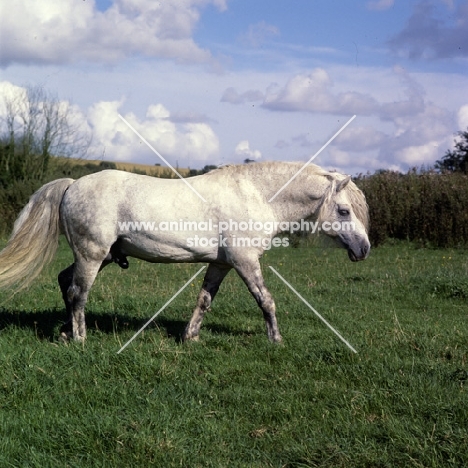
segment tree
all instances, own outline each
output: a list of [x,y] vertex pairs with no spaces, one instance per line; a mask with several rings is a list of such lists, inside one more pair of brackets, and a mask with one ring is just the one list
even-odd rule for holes
[[29,87],[25,89],[18,88],[13,92],[3,97],[4,114],[0,119],[0,185],[6,186],[17,180],[43,180],[47,173],[51,156],[67,156],[84,157],[91,141],[90,133],[85,126],[73,113],[73,108],[68,102],[60,101],[54,96],[40,87]]
[[216,165],[205,165],[201,171],[201,174],[205,174],[213,170],[218,168],[218,166]]
[[455,150],[448,150],[441,160],[436,161],[435,165],[436,169],[446,172],[461,172],[468,175],[468,128],[467,131],[462,131],[458,132],[458,138],[455,139]]

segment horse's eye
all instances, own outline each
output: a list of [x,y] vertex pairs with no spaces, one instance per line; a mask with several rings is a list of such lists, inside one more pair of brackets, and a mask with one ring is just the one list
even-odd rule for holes
[[350,211],[348,209],[344,209],[342,208],[338,210],[339,214],[342,216],[348,216],[350,215]]

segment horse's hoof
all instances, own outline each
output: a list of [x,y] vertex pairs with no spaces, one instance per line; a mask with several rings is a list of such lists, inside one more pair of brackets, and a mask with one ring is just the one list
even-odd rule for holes
[[71,331],[70,332],[62,331],[59,336],[58,341],[65,344],[69,344],[72,340],[73,341],[80,343],[84,343],[86,339],[86,336],[79,336],[81,335],[73,336],[73,335]]
[[70,334],[69,334],[65,332],[61,332],[58,338],[58,340],[60,343],[67,344],[69,343],[71,338]]
[[190,341],[194,342],[198,342],[199,340],[199,335],[189,336],[191,335],[185,335],[182,337],[182,341],[185,342],[190,342]]
[[270,336],[269,338],[271,342],[277,345],[279,345],[283,344],[283,341],[281,335],[277,334],[279,335]]

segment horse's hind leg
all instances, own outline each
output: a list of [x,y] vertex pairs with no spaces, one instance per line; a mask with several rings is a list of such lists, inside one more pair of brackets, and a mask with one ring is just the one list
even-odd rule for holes
[[279,331],[276,318],[276,309],[274,301],[268,289],[266,288],[260,266],[258,260],[241,261],[234,267],[247,286],[262,311],[266,325],[268,338],[273,342],[281,342],[282,338]]
[[221,283],[231,268],[230,266],[210,264],[204,278],[204,281],[197,300],[197,304],[193,312],[192,317],[183,334],[183,340],[198,340],[201,324],[204,316],[213,301]]
[[85,261],[81,259],[77,259],[74,263],[61,272],[58,277],[59,283],[69,319],[62,327],[60,337],[63,341],[67,341],[72,338],[78,341],[84,341],[86,337],[86,328],[84,310],[89,291],[93,283],[98,272],[110,262],[105,259],[103,262],[89,261]]
[[62,326],[60,331],[61,333],[59,338],[63,341],[68,341],[68,339],[72,337],[72,320],[71,316],[72,304],[68,297],[68,290],[72,283],[73,277],[74,264],[72,264],[61,272],[60,272],[58,276],[58,280],[62,295],[65,305],[66,309],[66,313],[68,318],[67,322]]

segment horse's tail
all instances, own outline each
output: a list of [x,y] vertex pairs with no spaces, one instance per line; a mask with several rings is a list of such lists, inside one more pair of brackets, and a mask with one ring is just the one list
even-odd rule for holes
[[43,186],[31,196],[29,202],[23,209],[15,222],[12,234],[6,246],[0,253],[0,289],[12,288],[16,292],[26,287],[38,276],[41,271],[53,258],[57,249],[60,230],[59,207],[66,190],[75,180],[67,178],[53,181]]

